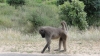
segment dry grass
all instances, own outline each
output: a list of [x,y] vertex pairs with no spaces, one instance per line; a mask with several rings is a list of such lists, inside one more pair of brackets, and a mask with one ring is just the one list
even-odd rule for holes
[[[73,28],[68,29],[68,35],[67,46],[67,50],[66,52],[62,52],[54,51],[54,49],[58,48],[58,40],[52,40],[51,47],[51,52],[44,52],[47,54],[100,54],[100,29],[98,28],[99,29],[95,28],[92,28],[88,30],[82,31],[80,31],[72,27]],[[41,38],[42,37],[38,34],[31,35],[25,34],[23,34],[19,31],[18,31],[11,29],[2,29],[4,30],[0,30],[0,52],[14,52],[29,53],[40,53],[43,48],[44,47],[46,43],[45,44],[45,39]]]

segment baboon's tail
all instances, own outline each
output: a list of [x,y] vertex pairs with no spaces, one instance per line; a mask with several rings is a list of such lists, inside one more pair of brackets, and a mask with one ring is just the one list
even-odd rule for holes
[[61,22],[62,28],[64,31],[67,31],[67,25],[65,21],[63,21]]

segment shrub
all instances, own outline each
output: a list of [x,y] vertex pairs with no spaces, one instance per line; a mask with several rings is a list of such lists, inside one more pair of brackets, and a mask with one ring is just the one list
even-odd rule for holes
[[14,7],[20,6],[25,4],[25,0],[7,0],[7,2],[9,5],[16,6]]
[[9,19],[5,17],[1,16],[0,19],[0,26],[7,27],[11,27],[12,25],[12,21]]
[[100,25],[99,23],[100,21],[100,0],[87,0],[89,1],[85,0],[81,0],[79,1],[83,1],[85,5],[86,5],[84,9],[87,13],[87,21],[90,27],[92,25],[96,26]]
[[43,18],[39,18],[41,17],[37,14],[39,13],[33,12],[33,14],[32,14],[30,19],[28,20],[31,21],[34,27],[35,28],[36,28],[43,25],[43,20],[44,22]]
[[57,0],[57,4],[60,5],[64,4],[65,1],[68,1],[66,0]]
[[57,0],[48,0],[43,2],[46,4],[51,5],[57,5]]
[[1,4],[2,3],[6,2],[6,0],[0,0]]
[[57,27],[59,25],[60,19],[59,21],[57,12],[58,11],[56,7],[54,6],[46,5],[42,4],[36,7],[34,7],[33,11],[32,9],[30,15],[28,16],[28,20],[32,23],[33,27],[34,30],[41,26],[47,26],[45,25],[49,26],[53,26]]
[[67,1],[67,2],[64,3],[64,4],[60,6],[60,17],[61,19],[66,21],[68,25],[72,25],[80,27],[78,28],[81,29],[85,29],[88,25],[86,19],[86,13],[84,11],[84,5],[85,7],[84,3],[78,0],[75,0],[71,2],[71,3]]
[[14,8],[13,7],[8,5],[5,3],[4,5],[0,6],[0,26],[8,27],[12,27],[13,25],[11,18],[12,14],[13,16]]
[[8,15],[12,15],[14,12],[14,8],[11,6],[6,5],[2,5],[1,7],[0,5],[0,15],[6,15],[4,16]]

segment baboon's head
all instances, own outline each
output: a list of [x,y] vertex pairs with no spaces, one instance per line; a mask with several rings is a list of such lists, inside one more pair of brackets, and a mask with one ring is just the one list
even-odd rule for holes
[[44,29],[40,29],[39,32],[41,35],[43,39],[45,36],[45,30]]

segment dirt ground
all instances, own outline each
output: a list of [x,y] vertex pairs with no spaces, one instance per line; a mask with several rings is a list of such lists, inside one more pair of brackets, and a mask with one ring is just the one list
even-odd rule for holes
[[[58,41],[56,40],[52,40],[51,46],[51,50],[49,53],[46,49],[45,54],[90,54],[88,55],[95,54],[100,54],[100,41],[86,40],[73,40],[67,41],[67,51],[65,52],[53,51],[58,48]],[[44,40],[42,41],[33,41],[35,42],[29,41],[0,41],[0,52],[13,52],[28,53],[41,53],[41,51],[45,45],[46,44]]]

